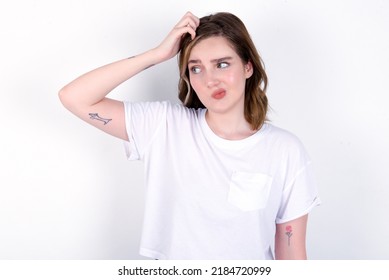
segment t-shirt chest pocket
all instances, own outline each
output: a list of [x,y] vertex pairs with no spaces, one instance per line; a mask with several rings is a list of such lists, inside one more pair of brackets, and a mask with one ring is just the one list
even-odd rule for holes
[[243,211],[252,211],[261,209],[266,206],[270,191],[272,183],[272,178],[268,175],[260,173],[240,172],[234,172],[232,175],[229,188],[228,198],[228,202],[237,207]]

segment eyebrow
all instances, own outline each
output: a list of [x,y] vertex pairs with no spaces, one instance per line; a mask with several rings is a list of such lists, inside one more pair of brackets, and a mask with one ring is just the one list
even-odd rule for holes
[[[232,60],[232,57],[230,56],[226,56],[228,57],[225,57],[214,59],[211,60],[211,63],[217,63],[228,60]],[[188,65],[191,64],[196,64],[201,63],[201,60],[197,59],[193,59],[195,60],[190,60],[188,61]]]

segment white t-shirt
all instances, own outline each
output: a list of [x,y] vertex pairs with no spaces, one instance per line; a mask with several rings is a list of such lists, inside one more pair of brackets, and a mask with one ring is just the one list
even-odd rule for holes
[[141,243],[140,254],[155,259],[274,259],[275,225],[295,219],[308,213],[312,208],[320,203],[314,181],[311,162],[300,141],[290,133],[267,123],[255,134],[243,140],[228,140],[218,137],[209,127],[205,119],[206,109],[190,109],[178,104],[166,102],[154,102],[134,103],[124,102],[126,127],[130,143],[126,142],[128,159],[133,160],[143,160],[145,164],[146,203]]

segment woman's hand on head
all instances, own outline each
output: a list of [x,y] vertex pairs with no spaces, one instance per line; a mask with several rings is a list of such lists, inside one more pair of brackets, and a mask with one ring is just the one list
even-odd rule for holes
[[181,38],[188,32],[191,36],[193,40],[196,35],[196,30],[201,20],[190,12],[187,12],[181,19],[174,27],[167,36],[162,42],[156,49],[158,52],[162,60],[167,60],[173,57],[178,53],[180,45]]

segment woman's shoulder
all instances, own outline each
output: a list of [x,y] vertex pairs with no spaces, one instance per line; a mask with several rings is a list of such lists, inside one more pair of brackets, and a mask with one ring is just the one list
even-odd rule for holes
[[273,124],[267,123],[266,124],[266,131],[267,129],[266,137],[268,141],[279,148],[298,151],[305,150],[304,144],[302,142],[298,136],[289,130],[285,129]]
[[190,109],[182,105],[182,104],[167,100],[162,100],[164,101],[123,101],[126,107],[130,107],[132,108],[144,110],[169,111],[177,112],[184,111],[187,109]]
[[177,117],[178,116],[190,118],[196,118],[196,119],[204,113],[206,109],[201,108],[199,109],[191,108],[187,107],[181,103],[169,101],[164,101],[160,102],[157,102],[160,104],[157,106],[162,106],[166,108],[167,112]]
[[185,106],[182,103],[166,100],[162,101],[143,101],[139,102],[123,101],[128,111],[131,111],[140,114],[151,116],[158,116],[163,119],[165,118],[169,121],[173,121],[177,122],[198,119],[202,114],[204,109],[199,109],[189,108]]
[[294,133],[289,130],[282,128],[274,124],[267,122],[264,124],[266,127],[266,129],[270,137],[274,137],[276,138],[294,141],[299,141],[299,139]]

